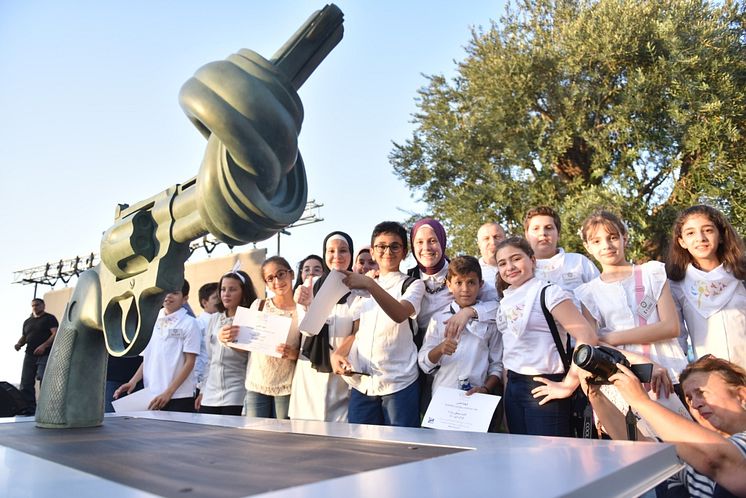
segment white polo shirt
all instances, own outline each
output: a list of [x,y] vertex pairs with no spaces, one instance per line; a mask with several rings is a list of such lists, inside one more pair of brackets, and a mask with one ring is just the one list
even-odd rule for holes
[[[187,310],[183,308],[167,316],[162,308],[159,313],[150,341],[142,353],[143,359],[143,384],[155,395],[163,393],[171,383],[178,372],[183,368],[185,361],[184,353],[192,353],[196,355],[200,352],[201,333],[195,319],[187,314]],[[194,396],[195,388],[195,379],[193,371],[173,394],[172,399],[187,398]]]
[[567,253],[560,247],[557,254],[550,258],[546,259],[537,259],[536,263],[535,276],[537,279],[553,283],[571,292],[580,285],[584,283],[589,282],[600,275],[600,273],[596,266],[585,256],[577,253]]
[[[548,284],[535,277],[515,289],[511,287],[505,290],[498,312],[498,330],[502,333],[503,345],[503,362],[504,368],[523,375],[557,374],[565,371],[558,351],[540,304],[541,289],[548,285],[545,295],[546,306],[550,311],[564,300],[572,300],[571,294],[555,284]],[[556,322],[562,344],[566,343],[567,333],[558,321]]]
[[[417,352],[408,320],[397,324],[386,314],[372,297],[365,297],[358,300],[353,307],[353,319],[360,320],[359,328],[347,359],[355,371],[370,374],[362,375],[345,376],[345,380],[354,388],[366,395],[377,396],[392,394],[407,387],[418,379]],[[420,280],[416,280],[410,284],[404,294],[400,292],[407,275],[400,272],[392,272],[378,278],[376,283],[398,301],[405,300],[412,304],[414,311],[410,318],[414,320],[419,312],[424,292],[424,283]]]

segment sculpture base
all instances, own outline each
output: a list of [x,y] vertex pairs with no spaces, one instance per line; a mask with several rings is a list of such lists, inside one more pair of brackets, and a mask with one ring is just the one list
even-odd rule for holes
[[0,419],[0,496],[59,496],[61,490],[80,498],[105,496],[111,498],[154,495],[235,497],[244,496],[342,497],[489,496],[637,496],[680,469],[673,447],[667,444],[596,441],[497,434],[482,434],[358,425],[160,412],[138,412],[125,416],[107,416],[102,427],[60,430],[36,428],[32,418]]
[[40,430],[31,424],[0,425],[0,440],[8,447],[134,488],[166,497],[201,496],[237,497],[262,493],[431,458],[466,450],[458,448],[416,445],[301,434],[287,434],[245,429],[206,426],[179,422],[122,417],[108,419],[102,427],[65,430]]

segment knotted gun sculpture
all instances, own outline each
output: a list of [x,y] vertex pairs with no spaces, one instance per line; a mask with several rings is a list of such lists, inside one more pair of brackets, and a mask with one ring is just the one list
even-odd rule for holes
[[304,114],[297,90],[343,37],[343,14],[334,4],[314,13],[269,61],[252,51],[244,49],[222,61],[210,63],[199,69],[180,90],[180,105],[208,142],[199,175],[132,206],[119,205],[113,225],[103,234],[100,265],[82,274],[66,309],[46,368],[35,420],[39,427],[62,428],[97,426],[103,421],[107,349],[113,356],[138,355],[147,345],[166,291],[181,289],[190,241],[210,233],[223,242],[236,245],[267,239],[302,216],[307,197],[306,175],[297,140]]

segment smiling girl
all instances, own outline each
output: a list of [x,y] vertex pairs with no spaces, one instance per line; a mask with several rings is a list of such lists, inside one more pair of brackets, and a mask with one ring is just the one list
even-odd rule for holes
[[505,391],[505,410],[509,431],[514,434],[570,436],[571,403],[568,398],[579,384],[575,367],[566,372],[541,306],[542,294],[547,308],[557,323],[561,342],[566,344],[568,334],[574,338],[577,344],[597,344],[597,338],[592,328],[573,304],[572,295],[557,285],[544,282],[534,277],[536,262],[532,248],[524,238],[512,237],[498,244],[496,256],[498,269],[497,286],[501,299],[497,317],[498,326],[503,338],[503,363],[507,373],[507,385]]
[[[250,356],[246,373],[245,385],[247,390],[246,403],[246,416],[286,419],[288,414],[292,380],[300,344],[300,332],[298,331],[297,306],[293,298],[293,270],[284,258],[275,255],[264,261],[261,267],[262,276],[268,288],[273,294],[272,298],[264,300],[255,300],[249,309],[292,318],[292,321],[286,342],[277,346],[277,352],[281,354],[280,358],[254,352]],[[220,340],[229,344],[237,337],[239,329],[237,325],[221,329]]]
[[[289,415],[291,419],[314,420],[330,422],[348,422],[349,386],[341,377],[319,365],[314,365],[307,358],[300,356],[297,364],[293,381]],[[296,290],[298,305],[309,306],[314,296],[319,291],[330,271],[344,272],[352,270],[352,261],[353,241],[346,232],[336,231],[327,235],[323,241],[324,267],[325,274],[313,287],[313,293],[308,282]],[[351,306],[356,297],[351,293],[347,293],[334,306],[326,322],[316,335],[304,337],[303,341],[309,341],[313,336],[320,340],[320,336],[326,335],[325,340],[321,340],[321,347],[330,348],[330,352],[336,350],[352,332],[353,318]],[[303,351],[307,349],[308,344],[304,343]]]
[[682,316],[696,357],[711,354],[730,361],[742,367],[746,367],[746,289],[743,284],[746,274],[746,257],[743,241],[722,213],[710,206],[698,205],[684,210],[675,221],[666,267],[673,295]]
[[220,300],[217,306],[218,313],[214,314],[208,325],[207,342],[208,368],[195,407],[202,413],[230,415],[241,415],[246,391],[244,384],[248,359],[248,352],[227,347],[219,340],[220,330],[230,328],[238,306],[248,307],[257,297],[252,283],[248,275],[240,270],[224,274],[220,279],[218,288]]

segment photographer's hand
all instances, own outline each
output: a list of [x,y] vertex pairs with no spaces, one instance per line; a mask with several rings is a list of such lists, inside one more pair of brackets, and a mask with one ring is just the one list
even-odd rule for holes
[[617,364],[618,371],[608,378],[618,390],[624,399],[633,407],[650,399],[642,384],[633,372],[628,368],[622,364]]

